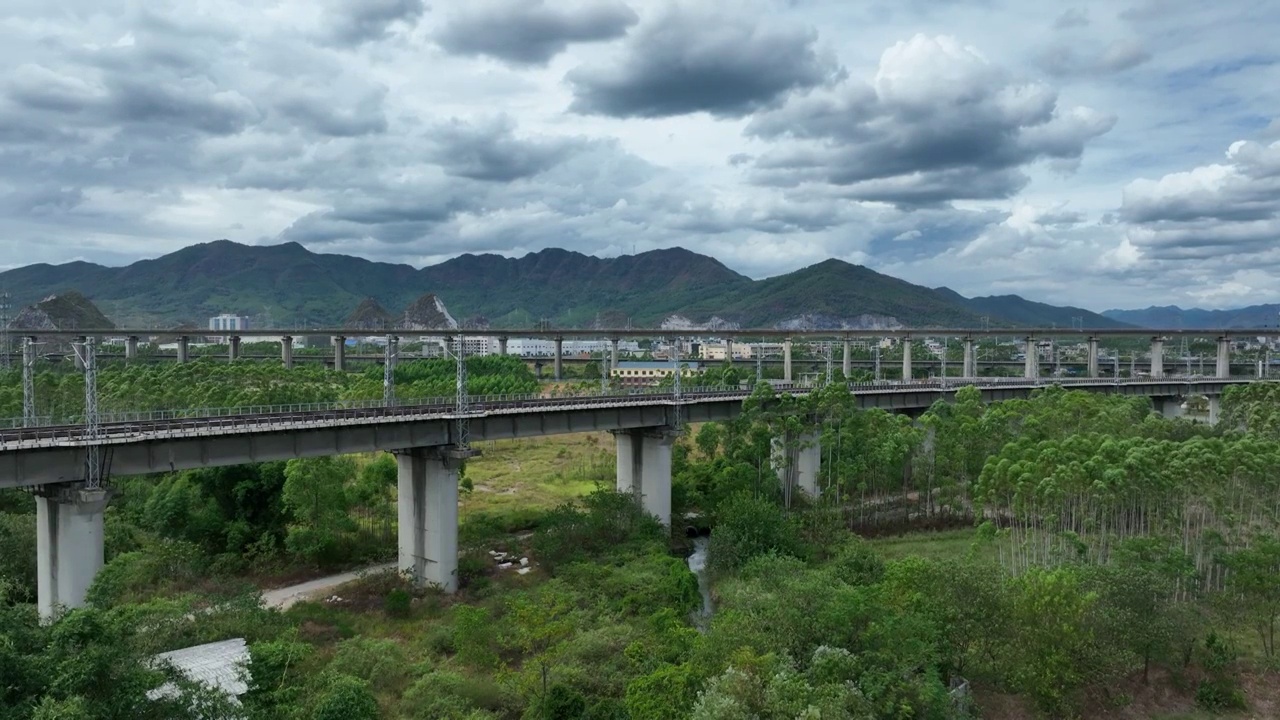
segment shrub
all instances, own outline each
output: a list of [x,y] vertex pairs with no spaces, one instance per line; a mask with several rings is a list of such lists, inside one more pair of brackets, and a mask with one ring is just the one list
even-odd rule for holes
[[500,687],[487,678],[471,678],[458,673],[446,671],[436,671],[424,675],[407,690],[402,699],[402,716],[416,720],[473,720],[485,715],[476,715],[474,711],[481,710],[502,713],[512,709],[513,702]]
[[311,716],[314,720],[377,720],[379,716],[378,705],[368,683],[358,678],[342,674],[333,674],[325,679],[325,686],[317,701]]
[[656,518],[645,513],[632,495],[599,489],[582,499],[582,509],[568,502],[549,512],[533,539],[532,546],[539,563],[553,573],[557,567],[579,560],[598,559],[606,556],[623,557],[634,555],[646,545],[661,544],[667,536],[667,531]]
[[410,613],[412,597],[408,591],[402,588],[393,588],[386,595],[384,599],[384,609],[388,616],[396,618],[402,618],[407,617]]
[[716,513],[717,523],[712,532],[709,548],[709,563],[714,572],[720,574],[739,568],[754,558],[770,553],[798,557],[803,554],[796,528],[780,507],[767,500],[743,493],[733,496],[720,505]]
[[382,690],[397,685],[405,676],[408,666],[408,660],[402,646],[394,640],[365,637],[358,637],[338,642],[334,656],[329,665],[331,671],[369,682],[374,688]]

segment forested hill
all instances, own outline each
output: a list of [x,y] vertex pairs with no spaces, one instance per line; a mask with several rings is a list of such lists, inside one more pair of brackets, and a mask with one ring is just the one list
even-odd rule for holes
[[992,296],[965,298],[949,288],[936,288],[937,293],[945,296],[984,316],[1011,320],[1017,325],[1026,327],[1039,326],[1098,328],[1119,328],[1128,327],[1132,324],[1122,318],[1114,318],[1073,306],[1055,306],[1025,299],[1017,295]]
[[1244,328],[1277,327],[1280,323],[1280,304],[1265,304],[1227,310],[1184,309],[1176,306],[1150,307],[1140,310],[1107,310],[1103,314],[1110,318],[1141,327],[1180,328]]
[[[27,305],[57,292],[80,291],[118,325],[203,326],[207,317],[228,311],[278,325],[311,323],[334,324],[374,308],[386,308],[392,316],[426,294],[435,294],[457,319],[482,317],[497,326],[532,327],[544,318],[561,327],[618,326],[656,327],[665,321],[696,325],[719,322],[748,326],[881,328],[906,325],[978,327],[986,316],[994,326],[1058,325],[1069,328],[1072,316],[1092,315],[1076,308],[1057,308],[1013,296],[967,299],[945,289],[933,290],[838,260],[829,260],[794,272],[754,282],[716,260],[678,247],[613,258],[600,258],[560,249],[547,249],[518,258],[468,254],[422,269],[347,256],[314,253],[295,243],[267,246],[247,246],[223,240],[188,247],[161,257],[114,268],[79,262],[59,266],[35,265],[0,273],[0,286],[13,293],[15,305]],[[1102,327],[1106,322],[1090,318],[1085,325]]]

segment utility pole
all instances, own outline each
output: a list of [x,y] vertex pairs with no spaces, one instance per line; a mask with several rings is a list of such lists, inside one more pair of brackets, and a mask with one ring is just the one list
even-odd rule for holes
[[395,404],[396,398],[394,380],[395,367],[398,359],[398,337],[394,335],[387,335],[384,353],[384,405],[389,407]]
[[467,386],[467,372],[465,360],[465,350],[463,336],[460,332],[454,335],[456,344],[455,348],[456,368],[456,426],[455,449],[464,454],[470,451],[469,434],[469,420],[467,416],[469,408],[469,400]]
[[34,338],[30,337],[23,338],[22,371],[23,393],[23,427],[35,427],[37,423],[34,382],[34,368],[36,360],[36,349],[37,345]]
[[0,344],[3,354],[0,358],[0,369],[7,370],[11,369],[11,361],[12,345],[9,331],[11,303],[11,295],[6,291],[0,291]]
[[683,428],[683,420],[681,402],[681,386],[682,374],[680,364],[680,340],[678,336],[673,344],[674,371],[673,394],[675,404],[674,407],[674,426],[679,433]]
[[101,447],[97,443],[101,435],[101,429],[98,408],[96,384],[97,377],[96,354],[96,339],[90,335],[81,343],[72,344],[73,349],[80,358],[84,366],[84,411],[85,437],[89,443],[86,449],[86,465],[85,484],[87,489],[96,490],[101,488],[103,477]]

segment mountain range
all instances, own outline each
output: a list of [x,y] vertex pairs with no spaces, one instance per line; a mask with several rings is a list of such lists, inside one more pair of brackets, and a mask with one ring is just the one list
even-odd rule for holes
[[927,288],[834,259],[779,276],[753,281],[712,258],[677,247],[610,259],[552,248],[513,259],[496,255],[465,255],[422,269],[341,255],[313,253],[295,242],[270,246],[248,246],[222,240],[187,247],[173,253],[116,268],[81,262],[31,265],[0,273],[0,287],[11,292],[15,305],[33,304],[51,296],[77,292],[87,297],[119,326],[151,327],[206,326],[205,318],[225,312],[251,316],[268,325],[337,325],[350,318],[399,317],[383,308],[406,308],[409,320],[423,313],[456,317],[466,325],[479,320],[500,327],[532,327],[545,320],[559,327],[621,326],[734,327],[890,328],[904,326],[1047,326],[1120,327],[1136,321],[1118,315],[1105,316],[1077,308],[1051,306],[1012,295],[966,298],[947,288]]
[[1236,309],[1224,310],[1184,309],[1176,306],[1152,307],[1139,310],[1108,310],[1103,313],[1106,317],[1122,322],[1142,327],[1179,328],[1249,328],[1280,327],[1280,304],[1263,304]]

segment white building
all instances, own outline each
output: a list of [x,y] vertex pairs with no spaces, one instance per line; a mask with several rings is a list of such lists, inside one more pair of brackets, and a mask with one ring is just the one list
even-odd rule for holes
[[241,331],[249,329],[249,318],[245,316],[240,316],[224,313],[209,319],[209,330],[214,331]]

